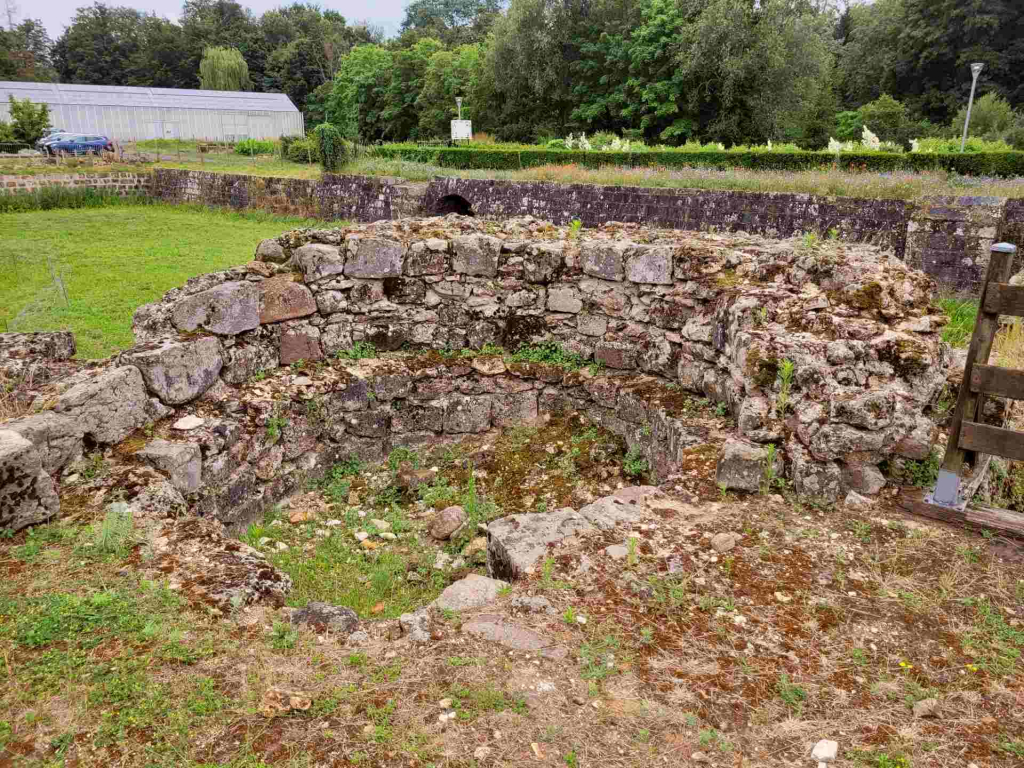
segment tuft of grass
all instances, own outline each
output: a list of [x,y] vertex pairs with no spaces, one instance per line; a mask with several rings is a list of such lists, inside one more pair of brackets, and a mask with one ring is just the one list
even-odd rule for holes
[[349,349],[339,350],[335,355],[337,359],[344,359],[356,361],[364,359],[373,359],[377,357],[378,353],[375,346],[371,343],[367,342],[356,342]]
[[515,352],[506,356],[506,360],[510,362],[543,363],[559,366],[571,370],[579,370],[588,365],[588,360],[581,355],[564,350],[560,345],[551,342],[545,344],[522,346]]
[[976,299],[971,297],[948,294],[937,298],[936,303],[949,318],[949,322],[942,330],[941,335],[943,340],[952,346],[960,348],[967,347],[973,334],[978,308],[978,303]]
[[634,446],[625,456],[623,462],[623,471],[626,476],[632,479],[639,480],[647,476],[650,470],[650,466],[648,460],[643,457],[641,450],[638,446]]
[[808,696],[807,690],[792,682],[787,673],[781,673],[776,684],[776,691],[779,697],[788,708],[795,714],[799,715]]
[[122,557],[126,556],[135,543],[133,518],[128,504],[121,502],[114,502],[109,505],[103,519],[93,529],[90,546],[86,551],[102,557]]

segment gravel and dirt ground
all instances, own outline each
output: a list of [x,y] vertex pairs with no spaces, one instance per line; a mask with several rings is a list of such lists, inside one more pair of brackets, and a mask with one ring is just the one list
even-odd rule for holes
[[[144,555],[131,530],[102,516],[110,456],[94,455],[61,491],[71,515],[0,542],[0,676],[0,766],[477,766],[812,766],[811,749],[821,738],[839,742],[836,765],[895,768],[1020,766],[1024,756],[1024,544],[979,531],[959,530],[906,517],[886,490],[872,508],[857,511],[805,503],[784,489],[767,495],[726,495],[716,486],[714,442],[695,451],[680,475],[660,479],[663,501],[643,508],[628,528],[575,537],[551,549],[533,574],[496,591],[493,602],[463,611],[435,610],[428,643],[416,644],[399,627],[399,615],[430,603],[447,586],[471,574],[485,574],[486,543],[471,526],[449,541],[436,541],[428,532],[439,510],[459,503],[477,526],[503,513],[578,507],[622,487],[650,482],[619,440],[577,416],[486,434],[419,454],[399,450],[380,466],[338,465],[324,483],[272,511],[242,535],[294,580],[287,606],[256,606],[225,615],[189,604],[165,584],[139,577]],[[361,625],[354,635],[289,622],[289,612],[311,600],[355,608]],[[709,435],[725,435],[729,421],[706,412]],[[417,491],[402,490],[411,471],[431,478]]]

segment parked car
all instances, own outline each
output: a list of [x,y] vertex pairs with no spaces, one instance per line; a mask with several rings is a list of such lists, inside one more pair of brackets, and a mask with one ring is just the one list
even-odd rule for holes
[[59,138],[45,145],[46,151],[50,154],[66,153],[74,155],[99,154],[104,151],[113,151],[113,145],[107,137],[92,135],[75,134]]
[[51,143],[59,138],[74,135],[62,129],[52,129],[54,130],[49,130],[47,134],[36,141],[35,146],[40,149],[46,144]]

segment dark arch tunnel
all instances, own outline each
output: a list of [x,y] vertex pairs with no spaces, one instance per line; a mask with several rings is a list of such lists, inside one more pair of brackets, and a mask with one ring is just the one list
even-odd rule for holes
[[438,200],[433,207],[432,214],[442,216],[454,213],[467,216],[476,216],[469,201],[460,195],[455,194],[451,194],[443,197]]

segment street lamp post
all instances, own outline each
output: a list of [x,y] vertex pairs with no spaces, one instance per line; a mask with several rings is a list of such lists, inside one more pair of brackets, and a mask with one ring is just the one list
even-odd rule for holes
[[971,113],[976,86],[978,78],[984,66],[984,63],[971,63],[971,69],[973,78],[968,107],[962,138],[961,147],[961,153],[965,152],[965,147]]
[[[458,120],[462,121],[461,120],[461,106],[463,101],[462,97],[456,97],[456,101],[458,110]],[[973,89],[972,91],[972,97],[973,95]]]

